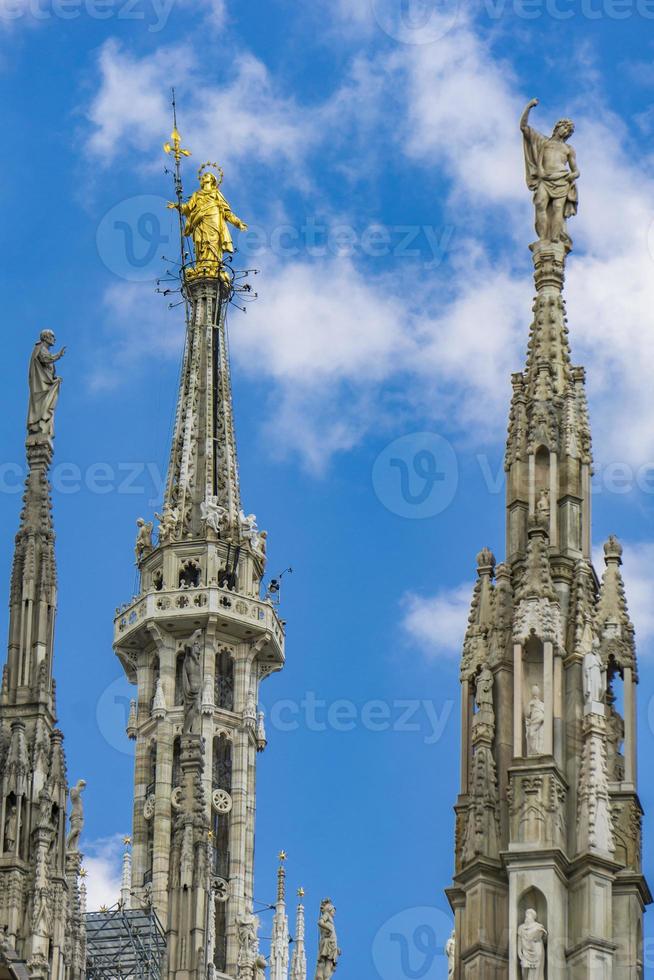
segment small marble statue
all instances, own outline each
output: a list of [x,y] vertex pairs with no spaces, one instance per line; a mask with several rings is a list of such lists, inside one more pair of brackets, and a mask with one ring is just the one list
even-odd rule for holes
[[4,851],[9,854],[15,850],[18,830],[18,824],[17,807],[15,803],[9,806],[5,822],[4,833]]
[[536,504],[536,522],[542,527],[549,530],[550,520],[550,512],[549,491],[543,488],[540,492],[538,500]]
[[532,688],[532,697],[529,703],[525,720],[527,748],[527,754],[529,757],[542,755],[544,752],[544,741],[545,707],[540,695],[540,689],[536,684]]
[[29,371],[29,404],[27,426],[29,434],[42,434],[51,439],[54,434],[54,416],[62,380],[56,376],[54,364],[64,356],[65,346],[56,354],[50,353],[55,341],[55,334],[50,330],[43,330],[31,356]]
[[84,817],[82,797],[82,793],[86,785],[84,780],[80,779],[75,786],[71,788],[69,793],[71,804],[70,825],[70,829],[66,844],[67,850],[74,851],[78,849],[80,839],[84,823]]
[[140,517],[137,520],[137,536],[135,548],[135,555],[137,564],[152,551],[152,540],[153,522],[146,522],[144,518]]
[[214,496],[209,496],[206,500],[201,502],[201,519],[206,525],[210,529],[219,536],[222,532],[228,514],[227,510],[218,503],[218,499]]
[[164,544],[170,541],[178,523],[179,517],[178,510],[167,505],[162,514],[155,513],[155,517],[159,522],[159,543]]
[[518,953],[522,974],[522,980],[544,980],[546,959],[545,950],[545,940],[547,936],[547,931],[537,920],[536,910],[527,909],[524,922],[518,929]]
[[196,630],[192,636],[190,644],[186,648],[183,669],[184,718],[183,727],[183,734],[196,734],[200,717],[201,703],[202,674],[201,661],[201,630]]
[[456,931],[453,930],[445,946],[445,951],[448,962],[448,980],[453,980],[455,969],[456,947]]
[[599,642],[595,639],[591,650],[584,655],[584,691],[586,703],[602,703],[606,692],[603,665],[598,653]]
[[527,187],[532,191],[536,215],[536,231],[541,242],[571,244],[566,227],[566,219],[577,214],[578,198],[576,182],[579,177],[575,150],[566,143],[574,131],[574,124],[568,119],[562,119],[556,124],[552,136],[548,137],[534,130],[528,123],[530,111],[538,104],[538,99],[532,99],[522,114],[520,125],[523,136]]
[[474,716],[473,725],[477,731],[483,730],[492,738],[494,734],[495,721],[494,704],[493,698],[494,680],[493,673],[485,663],[475,681],[475,701],[478,709]]
[[328,897],[321,904],[321,909],[318,923],[319,931],[319,941],[318,960],[316,974],[316,980],[330,980],[336,970],[341,953],[338,944],[334,921],[336,909]]

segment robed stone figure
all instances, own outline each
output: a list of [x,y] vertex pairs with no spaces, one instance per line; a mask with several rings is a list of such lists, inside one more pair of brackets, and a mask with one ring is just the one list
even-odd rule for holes
[[570,247],[572,243],[567,231],[566,219],[577,214],[578,196],[576,182],[579,176],[575,151],[566,143],[574,131],[574,125],[570,119],[562,119],[556,125],[550,138],[529,126],[528,121],[531,109],[538,105],[538,99],[533,99],[527,106],[521,118],[520,126],[523,136],[527,187],[532,191],[536,214],[535,225],[539,240],[543,242],[563,243]]
[[54,365],[65,354],[65,347],[54,355],[51,350],[55,342],[55,334],[50,330],[44,330],[36,344],[31,357],[29,371],[29,390],[30,394],[27,423],[28,434],[33,435],[41,434],[51,439],[54,434],[54,415],[62,379],[57,377]]
[[236,216],[219,188],[219,184],[215,174],[205,171],[200,177],[200,189],[194,193],[186,203],[169,202],[168,207],[178,209],[187,220],[184,230],[184,235],[192,238],[195,251],[195,274],[216,275],[222,262],[225,253],[232,254],[234,247],[228,224],[246,231],[248,226]]
[[537,920],[536,910],[527,909],[524,922],[518,929],[517,942],[518,953],[522,974],[522,980],[544,980],[545,974],[545,940],[547,936],[547,931]]
[[325,899],[321,904],[320,916],[318,921],[319,933],[319,944],[316,980],[330,980],[336,970],[341,953],[338,944],[334,920],[336,910],[330,899]]

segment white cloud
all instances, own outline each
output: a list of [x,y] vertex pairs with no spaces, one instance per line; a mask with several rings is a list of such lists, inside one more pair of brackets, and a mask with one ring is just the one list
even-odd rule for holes
[[440,590],[433,596],[422,596],[409,592],[402,601],[405,608],[402,625],[408,637],[432,659],[442,656],[458,657],[461,653],[468,619],[473,591],[473,583],[467,582],[454,587]]
[[128,145],[150,159],[160,154],[161,145],[171,128],[169,85],[172,77],[184,95],[179,97],[179,126],[185,146],[191,148],[194,160],[215,159],[216,147],[220,147],[221,165],[233,168],[232,183],[238,175],[236,163],[257,161],[278,167],[284,162],[298,164],[318,136],[317,121],[276,83],[264,63],[246,51],[231,59],[229,79],[224,85],[209,85],[201,78],[193,48],[184,44],[159,49],[144,58],[135,57],[113,39],[102,46],[98,62],[100,82],[87,114],[93,128],[87,142],[87,149],[108,164]]
[[[403,413],[422,411],[432,418],[453,417],[477,439],[502,439],[508,413],[510,373],[523,365],[533,291],[525,246],[532,236],[533,213],[524,179],[518,119],[524,101],[509,64],[497,58],[482,33],[464,19],[435,45],[409,45],[366,59],[359,53],[336,90],[319,106],[308,106],[291,96],[260,61],[245,52],[234,61],[234,74],[224,86],[201,86],[201,97],[185,107],[184,135],[201,158],[218,145],[231,163],[254,161],[288,170],[260,205],[278,211],[288,182],[305,190],[307,211],[324,207],[322,192],[311,181],[310,153],[318,147],[339,147],[337,166],[355,176],[371,166],[370,152],[343,146],[343,134],[374,132],[371,144],[405,154],[413,164],[428,166],[445,186],[457,246],[446,267],[426,272],[420,265],[391,260],[388,275],[373,277],[359,258],[275,261],[270,256],[246,330],[234,330],[234,352],[241,366],[271,381],[279,437],[317,466],[337,450],[352,447],[371,426],[387,424],[382,388],[393,387]],[[587,364],[597,458],[637,463],[654,458],[654,345],[642,341],[654,304],[654,233],[650,252],[648,233],[654,213],[654,181],[633,157],[623,127],[594,100],[592,117],[580,98],[576,140],[582,174],[580,215],[570,225],[579,250],[569,259],[567,295],[574,360]],[[142,151],[158,145],[169,124],[163,80],[169,77],[171,60],[190,76],[197,69],[184,45],[138,60],[108,41],[100,56],[101,84],[89,115],[96,126],[89,147],[109,159],[124,139]],[[383,109],[390,99],[406,111],[406,127],[390,134]],[[138,359],[144,348],[140,335],[125,340],[123,360]],[[548,106],[537,108],[533,123],[548,131],[555,117]],[[120,300],[110,296],[114,314]]]
[[169,311],[166,299],[155,293],[151,283],[130,283],[120,282],[106,289],[103,299],[104,333],[108,338],[106,356],[97,357],[97,352],[89,373],[88,384],[93,391],[104,391],[114,389],[133,375],[136,369],[158,357],[176,360],[181,358],[185,326],[183,307],[179,306]]
[[84,864],[87,871],[85,882],[87,890],[87,911],[98,911],[102,906],[110,907],[116,904],[120,898],[122,859],[124,848],[122,835],[116,835],[85,843],[84,847],[85,857]]

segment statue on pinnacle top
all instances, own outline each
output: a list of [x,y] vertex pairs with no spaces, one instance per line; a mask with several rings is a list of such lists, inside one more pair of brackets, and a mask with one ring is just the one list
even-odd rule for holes
[[195,263],[193,268],[187,270],[187,277],[193,279],[219,276],[227,282],[227,274],[222,266],[225,253],[233,254],[234,248],[228,223],[243,231],[247,230],[247,225],[233,213],[227,201],[219,188],[223,178],[222,170],[218,167],[218,176],[204,168],[216,165],[204,164],[198,172],[200,187],[187,202],[169,202],[167,206],[180,212],[187,220],[182,234],[193,239],[195,254]]
[[321,904],[320,915],[318,923],[319,929],[319,939],[318,960],[316,974],[316,980],[330,980],[336,970],[341,953],[338,944],[334,920],[336,910],[330,898],[326,898]]
[[576,182],[580,175],[578,170],[575,150],[566,143],[574,131],[574,125],[570,119],[562,119],[555,126],[551,138],[541,134],[529,125],[529,113],[538,103],[538,99],[532,99],[523,112],[520,123],[523,138],[527,187],[532,191],[536,214],[535,227],[540,241],[548,243],[562,243],[570,249],[573,243],[567,232],[566,219],[577,214],[578,196]]
[[51,350],[55,343],[55,334],[50,330],[42,331],[31,356],[29,371],[29,403],[27,423],[28,435],[33,436],[43,436],[51,440],[54,435],[54,415],[59,395],[62,379],[56,376],[54,364],[64,356],[66,348],[64,347],[54,355]]

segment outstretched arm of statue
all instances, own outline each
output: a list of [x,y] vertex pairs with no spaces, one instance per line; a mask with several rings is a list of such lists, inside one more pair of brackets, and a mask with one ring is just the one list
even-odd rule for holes
[[523,133],[528,127],[530,110],[539,104],[539,99],[532,99],[528,104],[525,109],[521,117],[520,124],[520,128]]
[[242,221],[231,211],[227,211],[225,214],[225,219],[233,225],[243,231],[246,231],[248,227],[247,224]]

